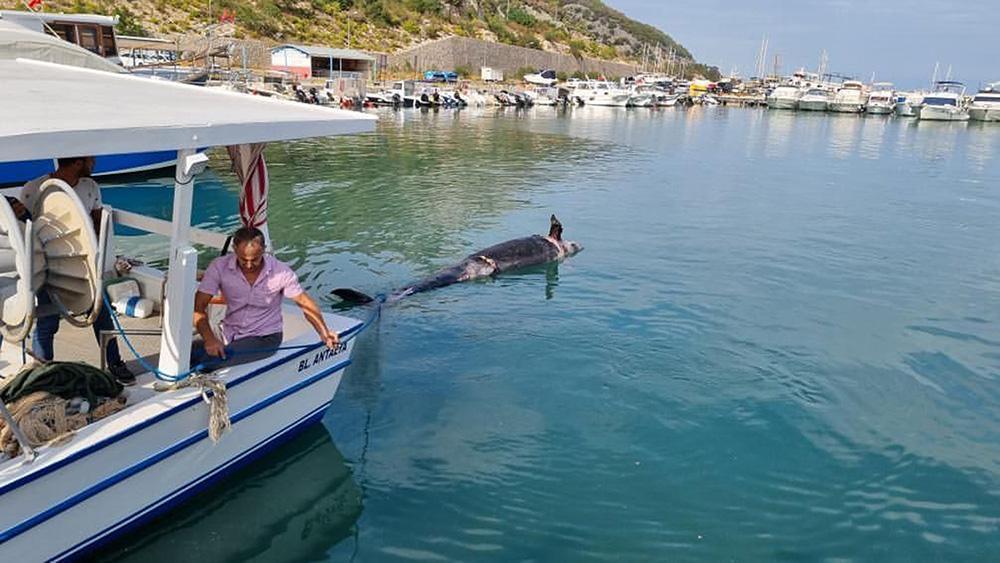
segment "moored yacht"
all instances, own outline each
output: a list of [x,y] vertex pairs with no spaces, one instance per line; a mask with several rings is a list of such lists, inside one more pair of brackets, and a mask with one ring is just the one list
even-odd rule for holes
[[798,110],[809,111],[827,111],[830,103],[830,95],[828,91],[822,88],[815,87],[809,89],[799,98],[798,105]]
[[796,109],[801,92],[798,87],[791,85],[782,85],[776,87],[766,98],[767,107],[771,109]]
[[896,116],[901,117],[917,117],[919,108],[922,103],[924,94],[920,92],[896,92],[893,109]]
[[924,96],[923,101],[919,108],[918,117],[921,120],[946,121],[967,121],[970,117],[969,113],[964,106],[965,85],[960,82],[952,81],[940,81],[936,83],[935,91]]
[[865,98],[864,93],[864,85],[860,82],[852,80],[847,80],[837,92],[829,105],[829,110],[833,112],[848,113],[859,113],[864,111]]
[[1000,121],[1000,81],[989,85],[978,92],[974,97],[968,109],[971,120],[982,121]]
[[894,95],[893,84],[885,82],[873,84],[871,91],[867,98],[866,111],[869,114],[883,115],[892,113],[894,106]]
[[591,80],[577,82],[572,94],[573,98],[577,100],[584,105],[626,107],[632,95],[629,91],[617,88],[611,82]]

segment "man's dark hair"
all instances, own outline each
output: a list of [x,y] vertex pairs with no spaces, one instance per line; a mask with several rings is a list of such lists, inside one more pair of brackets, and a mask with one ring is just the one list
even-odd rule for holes
[[250,242],[255,242],[264,248],[265,244],[265,239],[262,231],[254,227],[242,227],[233,234],[232,241],[234,247]]
[[87,157],[80,156],[75,157],[69,157],[59,158],[57,161],[59,167],[63,167],[71,165],[77,161],[83,160]]

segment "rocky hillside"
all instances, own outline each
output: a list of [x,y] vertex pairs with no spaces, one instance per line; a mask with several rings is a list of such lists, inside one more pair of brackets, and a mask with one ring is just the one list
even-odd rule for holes
[[[716,70],[692,64],[693,56],[663,31],[631,19],[605,5],[599,0],[212,0],[212,14],[207,0],[45,0],[45,12],[87,12],[119,15],[120,19],[119,33],[158,36],[200,31],[226,11],[233,14],[237,36],[267,39],[277,41],[349,46],[366,50],[390,52],[429,40],[451,35],[473,37],[574,55],[641,63],[644,59],[651,68],[657,59],[664,62],[671,51],[688,62],[687,70],[713,76]],[[0,0],[0,8],[23,9],[18,0]]]

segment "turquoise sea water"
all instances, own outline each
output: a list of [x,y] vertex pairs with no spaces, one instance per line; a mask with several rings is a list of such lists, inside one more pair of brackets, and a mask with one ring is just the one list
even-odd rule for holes
[[[366,335],[323,423],[199,498],[100,555],[124,561],[191,560],[330,561],[455,560],[984,560],[1000,557],[1000,127],[718,108],[649,112],[592,107],[566,112],[542,108],[530,111],[384,112],[376,134],[270,146],[271,227],[280,257],[290,262],[315,296],[346,285],[374,293],[397,287],[497,241],[546,231],[551,212],[586,250],[560,264],[420,294],[386,310],[377,329]],[[236,223],[236,182],[221,163],[200,179],[194,220],[204,226],[227,229]],[[104,192],[113,205],[168,216],[169,192],[154,182]],[[162,241],[122,237],[123,245],[152,260],[162,255]]]

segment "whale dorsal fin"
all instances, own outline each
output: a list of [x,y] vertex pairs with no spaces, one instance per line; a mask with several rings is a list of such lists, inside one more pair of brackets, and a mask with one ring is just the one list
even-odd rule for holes
[[561,241],[561,237],[563,228],[561,224],[554,214],[552,214],[550,220],[550,228],[548,236],[553,239],[557,241]]

